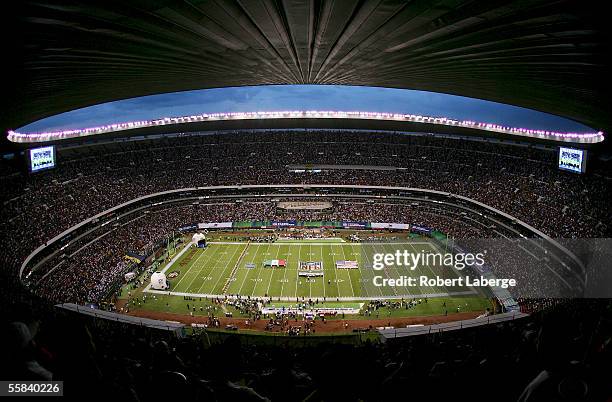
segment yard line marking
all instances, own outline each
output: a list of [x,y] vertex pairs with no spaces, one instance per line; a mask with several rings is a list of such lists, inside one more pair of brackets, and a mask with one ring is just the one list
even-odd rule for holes
[[[236,292],[237,296],[242,294],[242,288],[246,279],[249,275],[249,271],[248,270],[244,273],[244,277],[242,279],[242,283],[240,283],[240,287],[238,288],[238,292]],[[253,260],[257,265],[257,253],[259,253],[259,250],[261,246],[261,242],[254,245],[258,247],[255,250],[255,255],[253,256]],[[255,269],[259,269],[256,264]],[[250,246],[253,247],[253,245]]]
[[[191,261],[189,265],[186,272],[184,274],[179,280],[174,287],[174,288],[178,288],[180,284],[188,275],[191,270],[199,259],[206,254],[207,249],[203,249],[205,250],[202,250],[199,256],[192,263]],[[195,251],[199,250],[201,249],[195,249],[197,250]]]
[[[216,258],[213,261],[212,257],[208,260],[213,262],[212,264],[205,262],[203,263],[201,268],[198,272],[198,277],[203,273],[207,277],[211,277],[211,281],[215,278],[211,275],[213,275],[213,271],[216,266],[222,255],[226,255],[228,251],[221,251],[219,249],[215,251]],[[198,288],[197,292],[200,293],[202,289],[208,282],[208,281],[204,279],[205,277],[202,277],[202,283]]]
[[[260,274],[261,274],[261,272],[265,270],[265,266],[258,269],[257,270],[257,276],[255,282],[255,283],[251,292],[251,297],[254,297],[255,290],[256,290]],[[270,253],[269,254],[270,243],[267,243],[267,246],[264,256],[268,257]],[[269,268],[272,269],[272,267]]]
[[[197,272],[197,277],[201,277],[202,272],[208,271],[212,275],[214,268],[218,265],[219,261],[223,258],[223,256],[227,254],[227,249],[219,249],[215,251],[214,258],[211,257],[207,260],[200,261],[195,265],[199,268]],[[188,286],[191,287],[191,284]]]
[[[354,297],[356,296],[354,288],[352,283],[352,279],[349,270],[347,270],[348,278],[349,283],[350,283],[352,295]],[[344,249],[344,247],[342,247],[342,252],[344,260],[346,260],[346,255]],[[360,276],[361,278],[361,275]]]
[[[434,251],[435,252],[442,254],[440,249],[437,248],[435,244],[431,243],[430,246]],[[468,288],[472,290],[475,294],[479,294],[478,290],[471,286],[469,287]],[[455,277],[459,277],[460,276],[459,273],[455,272],[456,271],[450,270],[455,273]],[[434,276],[436,275],[430,267],[430,271],[434,274]],[[451,290],[447,289],[445,290],[449,291]]]
[[[327,284],[328,283],[331,284],[331,273],[333,273],[333,279],[335,283],[337,290],[337,298],[340,294],[335,261],[335,255],[337,254],[334,250],[334,244],[329,244],[330,251],[327,255],[332,258],[330,259],[333,261],[332,268],[329,269],[329,276],[324,275],[323,279],[324,295],[324,301],[327,296]],[[326,284],[326,279],[328,280]],[[332,297],[334,296],[329,296]]]
[[[225,249],[218,248],[213,254],[208,260],[209,261],[204,260],[200,266],[196,259],[193,266],[198,268],[196,275],[188,286],[186,291],[190,291],[191,286],[196,278],[199,278],[201,273],[207,270],[210,266],[210,274],[214,268],[219,260],[221,259],[221,255],[223,255],[226,253]],[[201,284],[198,288],[198,293],[202,286]],[[213,264],[208,263],[213,260]],[[214,255],[216,258],[212,259]],[[204,280],[203,283],[207,283]]]
[[[274,276],[274,270],[272,270],[272,274],[269,279],[267,288],[265,294],[265,296],[269,296],[269,294],[270,286],[273,280]],[[280,246],[277,246],[277,252],[275,258],[277,261],[278,259],[278,258],[280,250]],[[284,272],[285,269],[286,271],[286,265],[282,268]],[[282,295],[282,290],[281,293]]]
[[[338,278],[338,271],[336,267],[335,258],[334,256],[334,272],[337,290],[337,297],[340,297],[341,293]],[[344,245],[339,245],[339,246],[342,250],[344,249]],[[333,244],[332,246],[332,251],[333,249]]]
[[[367,256],[367,252],[365,252],[363,244],[359,243],[360,248],[361,252],[361,259],[359,267],[359,282],[361,286],[361,291],[362,297],[365,292],[365,297],[370,297],[370,293],[368,284],[367,280],[372,278],[366,278],[365,273],[369,273],[369,260]],[[350,247],[352,251],[355,246],[355,243],[351,243]],[[366,260],[368,262],[366,265]]]
[[[309,299],[312,299],[312,284],[310,280],[310,277],[308,277],[309,289]],[[312,257],[312,244],[309,244],[309,259],[311,255]]]
[[237,273],[240,262],[244,256],[249,246],[250,242],[251,241],[247,241],[246,247],[243,250],[235,264],[234,267],[230,273],[230,275],[227,280],[222,289],[223,294],[227,293],[227,290],[229,287],[233,278],[235,278],[236,273]]
[[300,282],[299,279],[299,269],[301,258],[301,250],[302,246],[300,243],[298,251],[298,259],[296,267],[296,285],[295,298],[297,302],[299,300],[298,293],[298,287]]
[[[320,258],[324,274],[322,278],[321,278],[323,290],[323,299],[325,299],[326,295],[325,278],[326,280],[325,271],[325,266],[323,252],[325,246],[322,246],[320,249],[321,256]],[[318,296],[317,299],[319,298]]]
[[[392,279],[391,278],[387,269],[386,264],[385,266],[382,271],[383,271],[388,279]],[[396,287],[392,287],[393,292],[395,296],[398,296],[397,291],[395,288]],[[383,244],[382,250],[385,251],[385,248]],[[381,292],[382,294],[382,290],[381,288]],[[376,250],[378,250],[377,248]]]
[[[380,297],[384,297],[381,287],[377,286],[374,287],[379,290],[380,296]],[[368,254],[368,252],[361,253],[364,254],[369,265],[370,260]],[[370,296],[366,286],[366,293],[368,298]],[[373,279],[374,273],[372,270],[372,272],[373,277],[368,279]],[[362,243],[360,247],[364,247]],[[354,247],[354,245],[351,245],[351,247]],[[373,270],[372,268],[368,268],[368,269],[372,269]],[[364,283],[365,285],[365,282],[361,282]],[[370,245],[369,242],[368,245]]]
[[[245,283],[249,275],[251,270],[246,270],[245,268],[246,271],[242,282],[240,288],[239,288],[237,293],[238,295],[242,295],[242,290]],[[257,243],[256,245],[257,247],[253,260],[257,265],[257,254],[260,252],[262,243]],[[259,270],[262,268],[256,266],[256,268],[255,269]]]
[[[439,291],[448,291],[445,286],[443,289],[436,287],[427,286],[426,288],[428,288],[432,291],[434,292]],[[428,264],[424,264],[434,276],[435,277],[436,275]],[[412,244],[408,243],[415,253],[418,254],[419,252]],[[425,270],[422,265],[418,266],[419,270],[425,271]],[[438,251],[436,250],[434,249],[434,251]],[[420,291],[420,286],[419,289]]]
[[[387,277],[387,278],[391,278],[392,277],[388,274],[391,270],[394,271],[396,276],[398,277],[402,276],[402,274],[397,266],[393,265],[391,269],[388,271],[386,266],[384,270]],[[409,297],[410,293],[407,286],[404,287],[404,290],[400,290],[399,294],[398,291],[395,286],[393,287],[394,293],[394,294],[400,296]],[[389,249],[388,246],[382,245],[382,249],[385,254],[386,254]],[[405,276],[408,276],[413,277],[413,271],[409,271],[411,272]],[[391,247],[391,250],[394,252],[398,249]],[[407,243],[403,243],[404,247]]]
[[[283,294],[287,271],[289,269],[289,265],[288,263],[283,271],[283,280],[281,283],[281,287],[280,296],[284,295]],[[287,254],[289,255],[292,254],[291,251],[291,246],[289,246],[288,250],[289,250]]]
[[232,255],[233,256],[229,259],[228,260],[225,266],[221,272],[217,280],[212,289],[212,291],[213,293],[219,283],[220,280],[225,276],[225,272],[231,261],[235,256],[238,251],[240,250],[242,251],[245,249],[243,248],[242,250],[241,249],[237,247]]

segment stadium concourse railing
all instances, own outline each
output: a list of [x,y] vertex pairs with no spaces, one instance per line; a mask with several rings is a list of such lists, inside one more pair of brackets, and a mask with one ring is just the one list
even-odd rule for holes
[[509,312],[499,314],[479,317],[472,319],[429,325],[412,325],[405,328],[388,328],[382,327],[377,329],[379,333],[384,340],[389,340],[413,336],[433,334],[446,332],[470,328],[487,325],[491,325],[527,317],[530,315],[520,312]]
[[185,336],[185,325],[178,322],[157,320],[126,315],[103,310],[100,310],[72,303],[63,303],[61,304],[57,304],[56,307],[69,311],[85,315],[94,319],[102,319],[120,323],[140,326],[170,332],[179,337]]

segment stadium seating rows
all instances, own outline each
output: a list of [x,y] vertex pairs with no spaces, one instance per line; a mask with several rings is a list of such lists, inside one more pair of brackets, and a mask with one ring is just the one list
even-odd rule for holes
[[560,304],[526,319],[483,327],[400,339],[383,344],[366,341],[360,344],[329,343],[332,339],[290,346],[260,343],[230,334],[223,342],[210,344],[200,335],[177,339],[144,327],[99,320],[60,311],[50,311],[40,306],[15,305],[3,315],[7,352],[0,369],[1,378],[12,380],[43,379],[65,380],[67,396],[89,398],[94,388],[98,398],[134,401],[157,399],[174,399],[233,401],[298,400],[383,400],[421,396],[434,400],[450,400],[549,401],[553,400],[594,401],[605,400],[610,393],[611,355],[610,302],[584,300]]
[[[555,166],[555,153],[548,150],[481,142],[477,143],[447,138],[379,133],[314,131],[310,132],[245,132],[151,140],[145,147],[137,141],[59,150],[60,168],[44,174],[27,176],[2,163],[0,185],[13,191],[3,193],[0,231],[6,234],[6,245],[0,253],[0,260],[13,275],[27,254],[47,240],[73,225],[97,213],[141,195],[182,187],[214,185],[299,183],[385,185],[416,187],[447,191],[476,199],[519,218],[554,237],[605,237],[611,229],[604,223],[612,221],[607,203],[610,197],[606,179],[595,174],[580,176],[558,171]],[[469,225],[459,225],[442,217],[424,214],[408,216],[404,213],[387,209],[380,220],[406,222],[435,227],[459,238],[468,235]],[[212,221],[233,219],[226,210],[209,210],[202,215],[165,214],[168,225],[151,230],[149,240],[166,235],[168,230],[187,221]],[[112,252],[103,253],[92,251],[90,255],[104,255],[105,259],[93,258],[82,265],[85,272],[106,264],[116,267],[118,256],[110,257],[113,251],[123,255],[125,247],[140,248],[130,242],[117,243],[113,235],[96,246]],[[286,167],[293,164],[324,164],[399,167],[403,170],[387,171],[364,169],[325,170],[319,173],[293,173]],[[260,217],[273,217],[271,205],[260,210],[231,211],[239,219],[256,219]],[[132,232],[125,228],[127,239],[147,238],[146,229]],[[352,217],[369,220],[367,208],[362,209]],[[61,287],[56,287],[50,299],[63,300]],[[84,282],[93,293],[100,285]],[[77,297],[66,290],[66,297]],[[77,300],[84,301],[81,293]]]
[[[549,306],[528,319],[476,329],[411,338],[388,344],[326,345],[291,348],[250,344],[231,336],[223,343],[208,346],[199,336],[178,340],[144,328],[76,316],[50,309],[38,296],[24,294],[15,275],[18,267],[29,252],[58,233],[92,215],[140,195],[179,187],[245,183],[313,183],[397,185],[437,189],[468,196],[512,214],[555,237],[609,237],[609,188],[606,177],[570,175],[556,170],[554,152],[486,143],[475,144],[443,138],[398,136],[378,133],[315,133],[273,132],[162,139],[145,148],[135,142],[59,151],[60,168],[41,175],[26,176],[5,163],[0,163],[0,183],[5,189],[0,222],[5,241],[0,254],[3,288],[0,304],[8,354],[2,365],[2,379],[63,379],[70,385],[72,395],[90,396],[93,388],[99,397],[136,401],[157,398],[181,398],[215,400],[380,400],[399,395],[414,396],[419,389],[428,399],[479,399],[516,400],[525,391],[526,400],[581,400],[570,392],[586,387],[590,401],[610,394],[611,305],[603,301],[583,301],[525,300],[522,305],[536,311]],[[146,224],[111,227],[112,233],[89,246],[59,267],[62,275],[49,275],[36,290],[44,299],[54,301],[96,301],[123,271],[121,256],[128,250],[143,252],[174,228],[186,222],[281,218],[271,202],[241,204],[220,204],[208,207],[179,206],[170,213],[160,209],[140,218]],[[364,204],[336,202],[328,218],[403,221],[433,227],[460,238],[482,236],[482,226],[469,226],[455,213],[424,206],[417,210],[391,204],[372,208]],[[407,170],[391,172],[364,170],[325,171],[318,174],[290,174],[285,164],[316,163],[398,166]],[[106,275],[92,275],[103,269]],[[47,263],[52,268],[59,260]]]

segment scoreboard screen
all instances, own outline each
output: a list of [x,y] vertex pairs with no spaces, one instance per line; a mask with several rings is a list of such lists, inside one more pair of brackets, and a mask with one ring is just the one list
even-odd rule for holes
[[568,171],[576,173],[584,173],[586,168],[586,161],[587,151],[579,149],[563,147],[559,147],[559,156],[558,165],[559,169]]
[[56,165],[56,157],[55,146],[47,146],[39,148],[30,149],[28,154],[29,158],[29,167],[31,172],[36,172],[48,169],[54,168]]

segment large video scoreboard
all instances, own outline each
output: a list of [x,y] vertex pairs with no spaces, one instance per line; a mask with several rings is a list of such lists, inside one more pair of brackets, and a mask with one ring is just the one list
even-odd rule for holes
[[27,151],[29,171],[33,173],[45,170],[54,168],[56,165],[56,155],[55,146],[47,146],[43,147],[31,149]]
[[568,171],[576,173],[585,173],[586,167],[587,151],[579,149],[563,147],[559,147],[559,154],[558,165],[559,169]]

